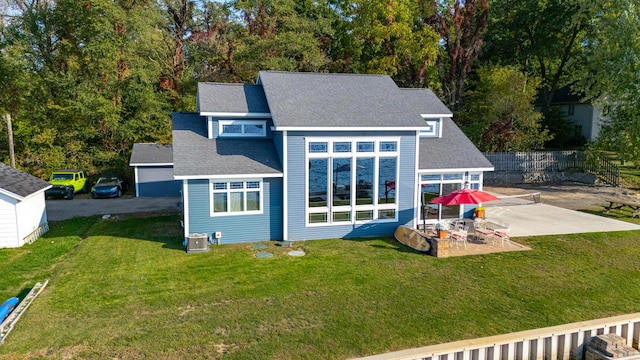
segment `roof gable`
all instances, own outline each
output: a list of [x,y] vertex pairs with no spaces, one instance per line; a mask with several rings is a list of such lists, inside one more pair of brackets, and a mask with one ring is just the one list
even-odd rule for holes
[[3,163],[0,163],[0,191],[16,199],[20,200],[39,191],[43,191],[50,187],[49,183],[22,171],[13,168]]

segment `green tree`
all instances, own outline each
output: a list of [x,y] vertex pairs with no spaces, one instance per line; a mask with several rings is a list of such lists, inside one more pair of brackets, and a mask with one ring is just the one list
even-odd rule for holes
[[27,75],[14,76],[10,83],[29,101],[27,109],[20,98],[11,101],[16,109],[16,142],[21,144],[18,159],[21,165],[35,173],[48,173],[57,167],[82,167],[94,172],[104,167],[125,167],[132,144],[141,141],[168,141],[170,136],[169,109],[167,98],[158,85],[158,80],[169,53],[165,51],[166,35],[156,30],[163,27],[159,8],[150,2],[137,2],[98,0],[83,2],[62,0],[55,2],[24,2],[21,14],[4,31],[2,54],[22,53],[24,60],[22,71]]
[[576,78],[575,74],[582,66],[584,43],[587,35],[594,30],[594,18],[601,10],[604,2],[593,0],[540,0],[526,1],[492,0],[490,21],[483,50],[483,61],[498,64],[515,66],[529,74],[541,79],[540,94],[543,100],[542,113],[547,114],[557,90],[574,82]]
[[425,12],[432,14],[434,8],[426,7],[421,8],[418,2],[411,0],[392,0],[388,1],[368,0],[360,0],[346,4],[344,13],[348,14],[346,24],[349,26],[342,29],[347,32],[342,37],[350,38],[353,58],[350,70],[361,73],[374,73],[391,75],[400,86],[411,87],[421,87],[427,85],[433,87],[438,87],[435,68],[436,63],[439,37],[432,28],[423,24],[420,20],[420,16],[425,16]]
[[577,75],[579,79],[575,87],[586,94],[586,98],[590,99],[606,108],[612,108],[596,145],[602,148],[616,151],[622,161],[632,161],[640,167],[640,86],[640,17],[640,7],[634,2],[616,0],[608,2],[602,13],[594,19],[594,29],[584,43],[586,64]]
[[542,128],[540,121],[542,115],[535,111],[533,105],[539,80],[530,77],[512,67],[496,67],[485,67],[478,69],[478,81],[475,88],[467,92],[464,107],[459,114],[459,121],[464,131],[481,151],[503,152],[508,151],[528,151],[540,149],[549,138],[548,130]]

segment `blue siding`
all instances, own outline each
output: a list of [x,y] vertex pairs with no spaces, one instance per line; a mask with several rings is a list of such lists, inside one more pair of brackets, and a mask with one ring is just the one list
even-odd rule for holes
[[218,216],[210,217],[209,180],[188,180],[189,233],[207,233],[213,240],[215,232],[219,231],[222,233],[221,244],[252,242],[271,240],[282,240],[282,178],[269,178],[263,180],[263,214],[251,215]]
[[284,164],[283,136],[282,132],[274,132],[273,135],[274,144],[277,152],[278,152],[279,159],[281,164]]
[[[416,165],[416,132],[389,132],[359,131],[357,132],[289,132],[287,137],[288,155],[288,168],[289,172],[286,176],[288,180],[288,236],[290,240],[309,240],[316,239],[385,236],[392,235],[397,226],[410,223],[414,218],[414,198],[417,187],[415,183]],[[355,224],[306,227],[306,212],[305,197],[306,187],[305,170],[306,166],[305,157],[304,139],[306,136],[313,137],[327,137],[352,139],[359,136],[375,137],[382,136],[400,136],[399,177],[397,183],[399,205],[397,222],[374,222],[362,224]]]
[[229,117],[219,118],[215,117],[217,118],[212,118],[212,138],[219,138],[219,124],[218,120],[247,120],[266,121],[266,138],[272,138],[274,133],[271,130],[273,123],[272,119],[258,118],[237,118]]
[[182,181],[170,180],[168,181],[161,181],[141,183],[138,184],[138,197],[169,197],[180,196]]

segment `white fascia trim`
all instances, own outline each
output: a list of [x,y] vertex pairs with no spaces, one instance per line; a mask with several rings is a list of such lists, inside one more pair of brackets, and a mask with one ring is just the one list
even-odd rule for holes
[[200,114],[201,116],[222,117],[229,117],[250,118],[271,118],[271,113],[262,113],[240,112],[201,112]]
[[421,114],[421,117],[424,118],[441,118],[445,117],[448,118],[452,118],[453,116],[453,114]]
[[423,130],[427,127],[422,126],[398,128],[396,127],[306,127],[296,126],[292,127],[284,126],[275,126],[274,130],[277,131],[330,131],[334,132],[341,131],[416,131]]
[[418,173],[423,174],[443,173],[448,172],[475,172],[494,171],[494,170],[493,166],[489,168],[463,168],[441,169],[418,169]]
[[[289,177],[283,176],[283,241],[288,241],[288,186],[287,182]],[[283,174],[287,174],[288,170],[288,156],[287,135],[287,131],[282,131],[282,139],[283,143],[282,147],[283,155]]]
[[130,163],[129,166],[138,167],[144,167],[163,166],[172,166],[175,164],[173,163]]
[[187,180],[183,180],[182,186],[183,190],[183,194],[182,198],[183,204],[182,208],[183,212],[184,237],[185,238],[187,238],[189,234],[189,225],[190,221],[189,216],[189,203],[188,182]]
[[134,181],[135,185],[136,197],[139,197],[139,184],[138,180],[139,176],[138,171],[138,167],[134,167]]
[[27,200],[38,196],[42,194],[48,189],[52,187],[51,185],[50,185],[45,188],[39,190],[26,196],[22,199],[22,201],[26,201]]
[[411,227],[415,229],[419,222],[419,217],[420,209],[419,211],[420,203],[420,180],[420,176],[417,170],[419,167],[419,159],[420,149],[419,145],[420,141],[420,132],[417,130],[415,138],[415,155],[414,174],[414,187],[413,185],[414,197],[413,203],[414,213],[413,219]]
[[24,197],[21,196],[6,190],[0,188],[0,193],[20,201],[24,200]]
[[235,179],[258,178],[280,178],[284,176],[282,173],[276,174],[258,174],[252,173],[254,174],[236,174],[214,175],[197,175],[175,176],[174,174],[174,179],[179,180],[185,180],[206,179]]

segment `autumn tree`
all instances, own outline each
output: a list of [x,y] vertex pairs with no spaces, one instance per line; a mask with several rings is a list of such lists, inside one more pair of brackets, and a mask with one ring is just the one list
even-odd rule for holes
[[473,64],[480,54],[487,25],[489,13],[489,5],[488,0],[455,0],[451,1],[432,1],[438,9],[432,16],[425,18],[424,22],[432,27],[440,36],[442,40],[444,51],[441,62],[442,68],[442,81],[443,93],[447,104],[454,111],[459,110],[463,97],[467,76],[471,70]]
[[459,121],[464,131],[481,151],[499,152],[514,151],[530,151],[542,148],[545,141],[550,139],[547,130],[542,128],[540,121],[543,115],[533,110],[533,106],[539,81],[525,74],[513,67],[485,67],[478,69],[478,80],[474,88],[466,93],[466,98],[463,109],[459,113]]

